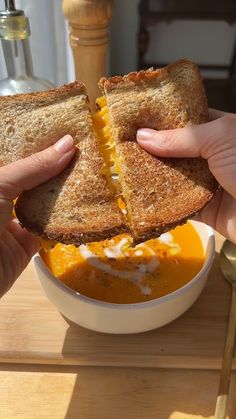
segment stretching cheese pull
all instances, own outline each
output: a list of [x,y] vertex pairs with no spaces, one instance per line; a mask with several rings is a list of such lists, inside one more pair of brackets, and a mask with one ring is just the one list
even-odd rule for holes
[[106,98],[107,97],[103,96],[97,99],[98,111],[94,114],[92,119],[95,132],[96,135],[99,139],[100,143],[100,150],[103,156],[105,162],[108,169],[107,174],[109,184],[112,189],[117,196],[117,200],[118,206],[127,219],[129,219],[129,217],[124,199],[121,195],[119,184],[119,177],[121,169],[115,148],[115,142],[113,138],[112,131],[110,124],[107,102]]
[[97,104],[99,109],[93,116],[93,123],[96,133],[99,138],[101,145],[101,149],[104,159],[106,163],[109,167],[112,175],[118,175],[120,170],[117,158],[115,151],[115,143],[112,134],[109,118],[107,103],[106,99],[103,95],[103,97],[97,99]]

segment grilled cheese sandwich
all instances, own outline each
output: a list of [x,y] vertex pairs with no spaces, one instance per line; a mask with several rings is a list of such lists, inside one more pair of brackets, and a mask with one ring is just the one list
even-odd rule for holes
[[76,156],[64,171],[55,178],[29,191],[24,192],[16,203],[16,214],[22,225],[43,239],[75,245],[107,239],[119,234],[130,233],[136,243],[155,237],[183,222],[203,208],[213,196],[218,185],[208,169],[207,162],[202,159],[159,159],[144,151],[136,142],[137,129],[143,127],[160,130],[177,128],[207,122],[208,116],[207,103],[201,78],[196,65],[187,60],[181,60],[160,70],[149,70],[101,80],[100,85],[103,95],[97,102],[99,108],[95,116],[90,114],[85,85],[77,82],[46,92],[0,98],[0,164],[6,164],[41,150],[54,143],[65,134],[72,134],[77,148]]

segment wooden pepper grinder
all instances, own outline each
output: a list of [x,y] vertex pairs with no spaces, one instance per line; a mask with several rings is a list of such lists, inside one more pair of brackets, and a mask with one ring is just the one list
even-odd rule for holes
[[92,107],[95,103],[95,99],[101,94],[97,85],[99,79],[105,75],[106,67],[106,61],[109,39],[109,25],[113,9],[113,0],[63,0],[63,13],[69,22],[70,38],[70,43],[72,48],[75,66],[76,79],[80,80],[86,84]]

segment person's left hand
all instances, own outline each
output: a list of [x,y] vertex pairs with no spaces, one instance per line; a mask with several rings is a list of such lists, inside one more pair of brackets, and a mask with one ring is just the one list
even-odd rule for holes
[[41,183],[46,181],[60,173],[66,166],[69,162],[74,154],[75,148],[73,140],[71,136],[67,135],[61,139],[55,144],[45,150],[26,158],[7,165],[0,168],[0,298],[10,288],[16,279],[25,268],[34,254],[39,250],[39,240],[20,226],[17,220],[12,218],[13,204],[13,200],[17,198],[24,190],[29,190]]

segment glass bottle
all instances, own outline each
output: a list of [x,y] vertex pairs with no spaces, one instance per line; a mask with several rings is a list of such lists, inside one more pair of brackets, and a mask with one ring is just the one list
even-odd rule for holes
[[0,81],[0,95],[11,95],[19,93],[23,93],[47,90],[54,87],[49,81],[39,78],[34,75],[31,53],[29,41],[30,31],[29,20],[25,15],[23,10],[16,10],[14,0],[5,0],[6,9],[4,11],[0,11],[0,34],[6,66],[7,73],[7,77]]

